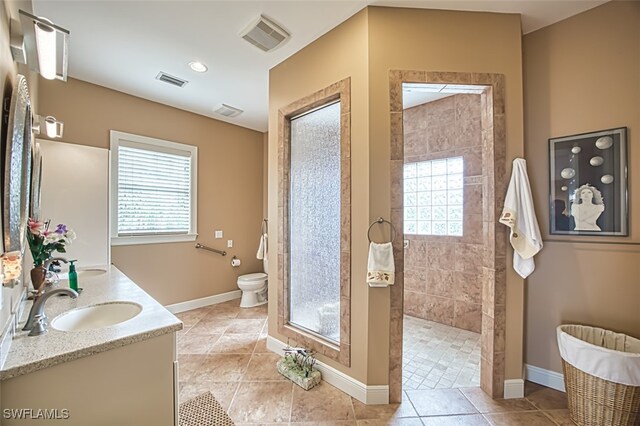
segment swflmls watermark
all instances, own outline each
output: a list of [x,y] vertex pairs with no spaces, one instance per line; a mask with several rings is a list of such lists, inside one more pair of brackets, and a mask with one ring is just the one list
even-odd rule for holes
[[5,408],[2,413],[4,419],[23,420],[64,420],[70,418],[70,413],[68,409],[64,408],[60,409],[54,408],[55,409],[27,408],[19,408],[13,409]]

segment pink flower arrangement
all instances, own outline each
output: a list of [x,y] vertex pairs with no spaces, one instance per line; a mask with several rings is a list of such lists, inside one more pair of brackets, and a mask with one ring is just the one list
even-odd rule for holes
[[40,266],[49,258],[54,251],[65,253],[65,246],[71,243],[76,237],[75,232],[63,224],[58,224],[55,230],[49,230],[50,221],[43,222],[30,218],[28,221],[28,227],[27,238],[35,266]]

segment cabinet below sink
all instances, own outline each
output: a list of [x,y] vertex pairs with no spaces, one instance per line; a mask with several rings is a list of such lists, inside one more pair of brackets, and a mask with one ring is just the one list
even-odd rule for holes
[[[174,362],[175,332],[53,366],[7,380],[2,382],[2,408],[4,413],[9,409],[32,408],[34,413],[38,409],[56,410],[57,414],[67,413],[68,419],[60,420],[60,424],[78,426],[148,425],[167,426],[174,425]],[[47,423],[37,419],[8,419],[4,417],[2,425],[41,425]]]
[[[83,292],[76,299],[51,297],[45,305],[45,314],[52,319],[47,333],[31,338],[26,331],[18,331],[11,342],[7,358],[0,369],[0,408],[3,414],[2,425],[40,425],[49,423],[36,415],[43,412],[53,416],[66,426],[148,425],[169,426],[177,424],[177,373],[176,332],[183,328],[180,321],[115,267],[111,266],[99,274],[82,281]],[[22,328],[30,307],[28,304],[18,329]]]

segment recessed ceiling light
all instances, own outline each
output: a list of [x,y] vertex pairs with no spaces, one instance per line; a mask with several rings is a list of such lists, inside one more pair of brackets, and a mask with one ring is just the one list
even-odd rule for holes
[[207,71],[208,67],[204,64],[198,61],[193,61],[189,63],[189,67],[194,71],[196,72],[203,73]]

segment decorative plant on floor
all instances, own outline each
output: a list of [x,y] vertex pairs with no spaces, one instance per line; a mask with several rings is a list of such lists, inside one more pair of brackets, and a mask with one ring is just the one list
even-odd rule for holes
[[284,351],[284,357],[278,361],[277,366],[279,373],[286,377],[304,389],[308,390],[320,383],[321,378],[321,374],[318,370],[314,368],[316,361],[314,357],[315,352],[309,350],[305,348],[295,348],[287,347]]

